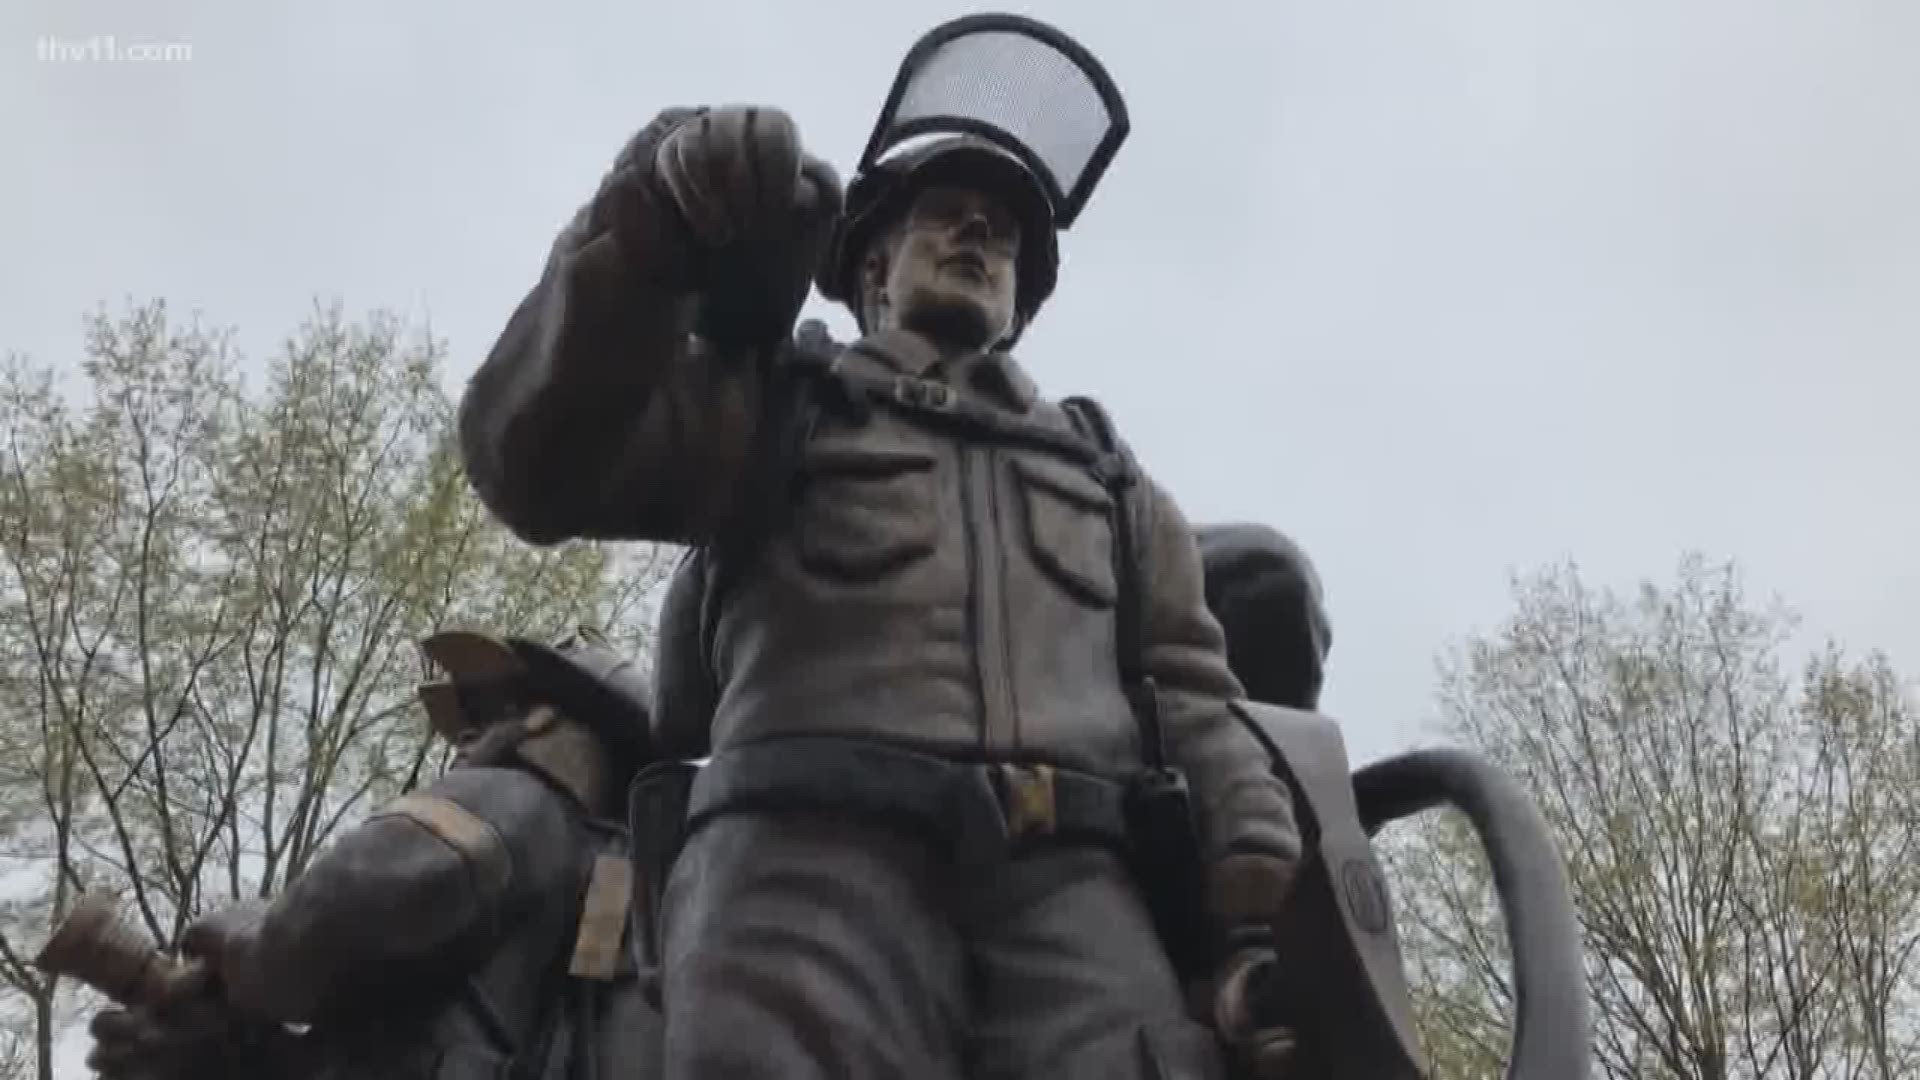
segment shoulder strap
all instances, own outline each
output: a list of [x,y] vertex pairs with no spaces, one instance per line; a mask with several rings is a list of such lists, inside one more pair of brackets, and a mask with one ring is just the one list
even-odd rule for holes
[[597,1076],[604,1004],[616,983],[632,983],[639,975],[627,939],[635,878],[630,837],[622,826],[589,822],[588,833],[596,842],[590,880],[581,907],[568,981],[571,1011],[567,1033],[572,1042],[566,1061],[568,1078]]
[[861,417],[877,407],[896,412],[922,424],[977,439],[1038,450],[1064,458],[1086,468],[1096,468],[1103,454],[1084,439],[1023,417],[1008,414],[963,397],[944,382],[905,374],[879,374],[852,368],[843,360],[847,353],[869,352],[859,342],[832,356],[802,355],[800,367],[826,389],[827,399]]
[[1116,600],[1116,642],[1119,672],[1138,727],[1147,768],[1158,773],[1166,769],[1166,752],[1154,680],[1144,669],[1144,620],[1140,582],[1147,555],[1145,530],[1141,526],[1134,493],[1140,481],[1136,464],[1116,437],[1108,412],[1091,397],[1079,396],[1064,399],[1061,404],[1075,424],[1087,430],[1105,456],[1101,472],[1114,504]]

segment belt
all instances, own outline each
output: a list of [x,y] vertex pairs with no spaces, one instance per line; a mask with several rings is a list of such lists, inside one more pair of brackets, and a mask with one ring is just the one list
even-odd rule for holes
[[1127,848],[1125,787],[1106,778],[1046,764],[960,762],[873,741],[819,736],[796,736],[746,745],[718,752],[701,768],[691,790],[686,821],[688,835],[718,814],[740,811],[822,810],[872,818],[908,827],[941,845],[958,862],[976,865],[1002,858],[1037,843],[1080,843]]

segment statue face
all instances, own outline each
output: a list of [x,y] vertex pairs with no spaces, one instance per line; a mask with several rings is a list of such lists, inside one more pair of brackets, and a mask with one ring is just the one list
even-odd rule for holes
[[904,327],[964,348],[986,348],[1004,338],[1013,325],[1017,292],[1016,267],[1021,239],[1020,221],[1003,201],[987,193],[962,187],[934,185],[921,190],[894,231],[882,264],[876,268],[880,277],[879,328]]

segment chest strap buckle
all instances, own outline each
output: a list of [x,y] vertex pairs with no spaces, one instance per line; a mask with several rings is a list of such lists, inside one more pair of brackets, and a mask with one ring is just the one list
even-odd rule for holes
[[900,374],[893,381],[892,396],[895,401],[905,407],[943,413],[950,412],[956,400],[956,396],[952,388],[941,382]]

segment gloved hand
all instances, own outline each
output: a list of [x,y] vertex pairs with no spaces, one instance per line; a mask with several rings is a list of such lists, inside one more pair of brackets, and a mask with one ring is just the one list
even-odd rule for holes
[[247,980],[261,978],[254,965],[244,962],[245,951],[249,949],[269,906],[267,900],[253,900],[216,909],[203,914],[187,926],[180,939],[180,949],[185,956],[206,966],[225,1006],[243,1012],[247,1012],[249,1003],[260,999],[264,990]]
[[842,182],[830,165],[802,150],[793,120],[780,110],[756,107],[676,108],[663,110],[625,145],[569,236],[577,246],[611,235],[627,270],[641,286],[699,296],[698,333],[724,345],[761,345],[786,337],[800,310],[843,203]]
[[107,1080],[183,1080],[208,1075],[228,1030],[228,1016],[215,995],[209,968],[204,963],[188,960],[171,973],[154,999],[141,1008],[108,1008],[95,1015],[89,1027],[95,1043],[87,1058],[87,1066]]
[[653,153],[654,173],[691,233],[699,252],[698,289],[705,300],[698,331],[709,339],[728,344],[757,344],[787,335],[806,298],[816,268],[842,204],[842,182],[829,164],[803,150],[795,121],[781,109],[756,106],[729,106],[695,111],[666,133]]
[[1218,968],[1213,982],[1212,1021],[1216,1033],[1251,1075],[1266,1080],[1281,1080],[1286,1076],[1296,1045],[1295,1033],[1262,1015],[1264,980],[1276,974],[1275,928],[1292,894],[1298,862],[1261,851],[1234,852],[1215,862],[1209,869],[1209,901],[1216,926],[1222,931],[1227,959]]
[[587,208],[587,234],[611,233],[628,267],[647,285],[700,296],[697,333],[722,345],[758,345],[781,339],[791,331],[842,206],[843,187],[831,165],[803,151],[794,121],[780,109],[732,106],[720,108],[673,108],[664,110],[626,144]]
[[741,238],[787,225],[797,207],[802,151],[797,126],[786,112],[770,107],[734,106],[700,110],[666,135],[654,153],[658,175],[701,242],[711,248],[725,248]]
[[219,1054],[218,1045],[225,1036],[225,1025],[212,1015],[211,1006],[191,1017],[179,1016],[164,1021],[148,1011],[110,1008],[97,1013],[88,1027],[95,1042],[86,1059],[86,1066],[105,1080],[189,1080],[211,1074],[210,1064]]
[[658,179],[656,155],[666,136],[699,114],[693,108],[671,108],[662,111],[623,146],[585,210],[584,234],[576,237],[576,243],[611,233],[626,265],[644,284],[679,292],[694,289],[700,243],[676,207],[673,196]]
[[1261,980],[1271,975],[1279,961],[1273,949],[1263,946],[1248,946],[1235,951],[1222,967],[1216,981],[1213,1005],[1215,1030],[1232,1053],[1239,1057],[1250,1075],[1266,1080],[1285,1080],[1297,1045],[1295,1033],[1287,1027],[1265,1022],[1258,1014],[1257,1006],[1261,996]]
[[206,912],[187,926],[180,940],[181,952],[190,958],[206,962],[217,975],[221,971],[223,959],[253,937],[267,909],[267,902],[257,900],[233,904]]
[[300,1074],[299,1038],[276,1026],[239,1018],[210,999],[203,999],[186,1008],[162,1016],[150,1010],[106,1009],[96,1014],[88,1028],[95,1041],[85,1064],[103,1080],[256,1080],[267,1077],[277,1080],[292,1080]]

